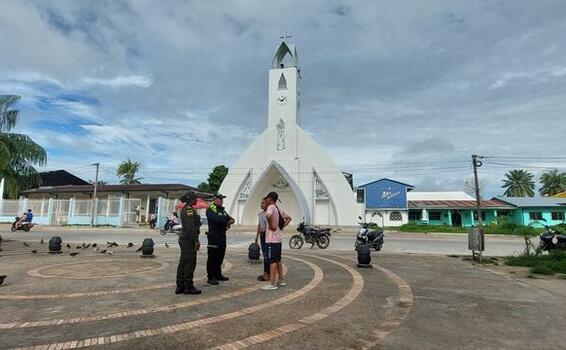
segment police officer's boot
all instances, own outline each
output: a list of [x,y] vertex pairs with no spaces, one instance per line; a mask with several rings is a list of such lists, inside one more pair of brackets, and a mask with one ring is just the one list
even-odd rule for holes
[[201,294],[201,290],[198,289],[193,286],[195,285],[187,287],[186,287],[183,292],[186,295],[196,295]]
[[184,287],[181,285],[177,285],[176,289],[175,290],[175,294],[182,294],[184,291]]

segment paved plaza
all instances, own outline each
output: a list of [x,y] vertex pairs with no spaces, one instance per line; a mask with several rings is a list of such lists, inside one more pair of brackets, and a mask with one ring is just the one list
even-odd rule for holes
[[[112,249],[114,255],[102,254],[92,249],[63,248],[64,254],[47,255],[47,245],[33,240],[28,248],[20,241],[3,241],[0,262],[0,273],[9,275],[0,289],[0,349],[59,349],[93,347],[112,349],[235,349],[242,348],[265,349],[447,349],[554,349],[566,347],[563,337],[566,326],[566,307],[563,280],[548,281],[554,288],[549,288],[460,260],[443,256],[384,254],[373,254],[373,269],[357,269],[353,252],[312,250],[284,251],[288,285],[275,291],[261,291],[262,282],[256,280],[262,265],[248,263],[246,249],[229,248],[224,269],[231,280],[218,286],[206,286],[204,278],[205,254],[201,252],[196,273],[198,286],[204,293],[198,296],[175,295],[173,291],[178,248],[157,247],[155,259],[141,259],[133,248],[122,245]],[[75,256],[68,255],[71,250],[81,252]],[[102,249],[105,242],[97,242]]]

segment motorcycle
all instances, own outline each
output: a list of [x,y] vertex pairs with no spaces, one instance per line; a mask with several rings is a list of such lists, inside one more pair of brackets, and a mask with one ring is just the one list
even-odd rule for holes
[[14,232],[18,230],[22,230],[26,232],[28,232],[33,228],[34,224],[30,222],[24,223],[16,227],[16,224],[20,221],[20,217],[15,217],[15,221],[13,222],[11,227],[11,231]]
[[173,224],[171,220],[169,219],[168,219],[163,228],[160,229],[160,231],[161,235],[165,235],[167,233],[174,233],[178,235],[180,232],[182,228],[182,226],[179,222],[179,224]]
[[329,228],[321,228],[306,224],[304,221],[298,225],[297,230],[299,233],[292,236],[289,241],[289,245],[291,249],[300,249],[305,242],[311,244],[311,249],[314,248],[315,243],[320,249],[325,249],[330,245],[331,229]]
[[361,217],[359,216],[360,222],[359,221],[360,229],[356,237],[355,247],[356,251],[360,245],[367,245],[377,251],[381,251],[384,241],[384,234],[382,229],[378,227],[374,230],[374,224],[361,222]]
[[566,250],[566,234],[557,231],[548,225],[544,225],[545,231],[539,236],[540,242],[539,240],[539,245],[536,250],[536,253],[539,254],[545,251],[562,250]]

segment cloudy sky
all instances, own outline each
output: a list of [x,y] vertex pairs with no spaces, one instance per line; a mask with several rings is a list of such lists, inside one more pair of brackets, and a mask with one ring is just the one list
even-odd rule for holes
[[466,179],[471,176],[470,157],[473,153],[489,156],[481,170],[489,196],[498,194],[503,173],[514,167],[528,168],[538,175],[547,168],[566,169],[566,19],[566,4],[563,0],[389,1],[118,1],[41,1],[3,0],[0,13],[0,94],[17,94],[23,97],[18,106],[23,115],[15,131],[29,134],[49,152],[48,169],[64,168],[86,179],[93,179],[92,162],[102,163],[101,178],[114,182],[116,165],[128,157],[142,162],[144,182],[180,182],[194,185],[203,180],[214,165],[223,163],[229,166],[267,124],[267,75],[281,32],[289,32],[300,53],[302,77],[302,126],[323,145],[343,170],[354,174],[356,184],[386,177],[408,182],[420,189],[462,190]]

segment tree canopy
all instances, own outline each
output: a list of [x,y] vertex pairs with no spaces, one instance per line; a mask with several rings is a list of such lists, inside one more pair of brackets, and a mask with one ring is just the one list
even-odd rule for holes
[[141,184],[141,180],[144,178],[136,178],[136,173],[140,170],[141,166],[141,162],[133,161],[128,158],[127,160],[122,162],[118,167],[116,173],[117,176],[121,177],[120,184]]
[[519,169],[514,169],[505,174],[506,179],[502,180],[504,184],[502,186],[505,190],[504,195],[508,197],[533,197],[535,188],[534,175],[527,171]]
[[28,189],[38,184],[40,179],[37,171],[34,166],[41,166],[46,164],[47,160],[47,155],[45,150],[35,142],[27,135],[10,132],[16,125],[20,116],[19,110],[13,108],[16,103],[20,100],[20,96],[12,95],[0,95],[0,175],[5,181],[5,190],[8,197],[12,198],[16,198],[21,191]]
[[540,182],[541,186],[538,192],[543,196],[552,196],[559,193],[566,191],[566,173],[560,172],[556,169],[543,173],[540,177]]
[[212,193],[217,193],[221,185],[229,170],[226,166],[222,165],[216,165],[209,174],[207,181],[200,184],[197,187],[200,191]]

